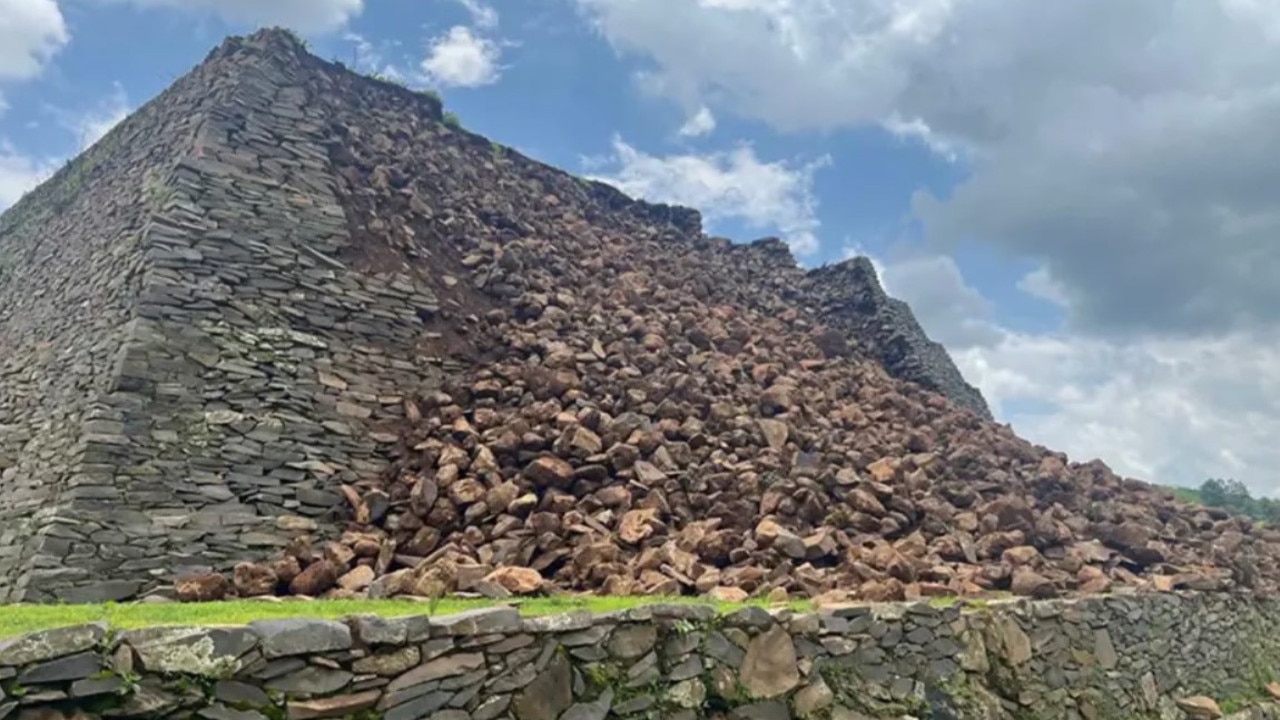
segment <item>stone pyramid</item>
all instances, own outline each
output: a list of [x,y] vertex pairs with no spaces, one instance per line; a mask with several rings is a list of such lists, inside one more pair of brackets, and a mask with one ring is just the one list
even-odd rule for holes
[[[375,232],[391,240],[483,231],[498,239],[518,232],[520,221],[491,196],[475,198],[481,210],[468,216],[406,196],[403,212],[378,206],[342,173],[355,162],[343,148],[352,137],[376,146],[453,134],[437,166],[412,169],[435,177],[441,194],[470,192],[463,181],[501,161],[506,182],[523,187],[577,188],[573,221],[608,225],[612,216],[687,236],[702,236],[696,211],[634,201],[606,185],[581,181],[452,126],[437,97],[361,76],[311,55],[287,31],[265,30],[224,42],[196,67],[0,217],[0,601],[100,601],[132,598],[187,572],[273,556],[298,535],[334,533],[345,510],[342,485],[373,481],[383,472],[412,398],[434,392],[450,376],[453,351],[466,344],[465,288],[433,267],[463,261],[442,244],[436,257],[381,255],[361,239]],[[885,296],[867,262],[824,267],[808,282],[821,288],[816,307],[895,375],[940,392],[983,418],[991,417],[979,393],[963,381],[944,351],[925,337],[905,306]],[[783,244],[767,239],[747,250],[795,267]],[[393,171],[382,183],[404,184]]]

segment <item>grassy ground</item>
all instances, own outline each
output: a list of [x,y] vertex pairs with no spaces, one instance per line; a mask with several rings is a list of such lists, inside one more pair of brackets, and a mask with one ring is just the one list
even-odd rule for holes
[[[0,607],[0,638],[61,626],[102,621],[121,629],[161,625],[238,625],[261,619],[300,617],[334,619],[356,614],[374,614],[388,617],[424,614],[439,615],[504,604],[498,601],[484,600],[443,599],[433,606],[427,602],[403,600],[347,600],[279,601],[254,600],[202,603],[55,605],[20,605]],[[518,601],[519,610],[525,615],[547,615],[583,609],[598,613],[614,611],[657,602],[707,602],[694,598],[568,596],[526,599]],[[718,603],[717,607],[723,611],[729,611],[755,603]],[[807,607],[805,602],[792,603],[795,608]]]

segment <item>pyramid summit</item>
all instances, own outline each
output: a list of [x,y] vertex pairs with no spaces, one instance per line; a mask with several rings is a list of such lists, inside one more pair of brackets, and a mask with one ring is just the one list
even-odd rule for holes
[[356,74],[313,56],[287,31],[266,30],[222,43],[203,62],[0,217],[0,600],[37,602],[122,600],[157,591],[193,598],[285,593],[329,596],[423,594],[430,588],[497,594],[555,588],[615,593],[842,593],[873,599],[1005,591],[1040,596],[1127,586],[1212,589],[1269,585],[1279,576],[1276,535],[1244,520],[1178,502],[1165,492],[1032,445],[992,421],[986,403],[902,304],[886,295],[865,258],[805,272],[777,238],[740,245],[704,234],[696,210],[633,200],[606,184],[578,179],[455,126],[436,97]]

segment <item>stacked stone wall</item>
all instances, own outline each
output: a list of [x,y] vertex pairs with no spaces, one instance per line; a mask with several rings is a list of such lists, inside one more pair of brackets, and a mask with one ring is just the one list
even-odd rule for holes
[[117,126],[113,131],[0,216],[0,600],[25,596],[32,585],[63,585],[116,568],[128,558],[117,535],[100,526],[82,524],[61,511],[69,503],[103,504],[115,496],[99,482],[113,473],[120,456],[129,454],[125,431],[113,408],[138,400],[115,384],[134,323],[144,275],[143,237],[151,212],[150,202],[177,156],[189,145],[202,112],[213,100],[202,90],[213,70],[206,68],[189,75]]
[[[941,608],[926,604],[832,608],[812,613],[747,607],[724,614],[699,605],[651,605],[598,616],[584,611],[524,618],[513,608],[483,609],[449,616],[353,617],[339,621],[283,619],[212,628],[155,627],[113,632],[97,624],[61,628],[0,642],[0,717],[233,718],[385,718],[389,720],[573,720],[623,718],[770,720],[899,718],[1128,720],[1183,717],[1181,706],[1204,707],[1198,696],[1217,698],[1228,711],[1258,700],[1280,661],[1280,600],[1171,594]],[[1248,716],[1273,716],[1269,709]]]
[[857,257],[839,263],[815,269],[807,274],[803,285],[805,294],[816,306],[822,319],[832,328],[842,332],[859,351],[879,362],[894,377],[916,383],[947,397],[958,406],[966,408],[985,419],[992,419],[992,414],[980,391],[966,381],[943,346],[929,338],[917,320],[909,305],[886,294],[869,259]]

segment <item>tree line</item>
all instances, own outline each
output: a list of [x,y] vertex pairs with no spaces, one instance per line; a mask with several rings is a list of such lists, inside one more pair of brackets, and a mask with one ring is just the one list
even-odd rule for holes
[[1280,500],[1269,498],[1254,498],[1242,482],[1232,479],[1211,478],[1206,480],[1197,488],[1172,488],[1177,496],[1186,501],[1197,503],[1210,507],[1221,508],[1230,512],[1250,517],[1257,520],[1280,525]]

